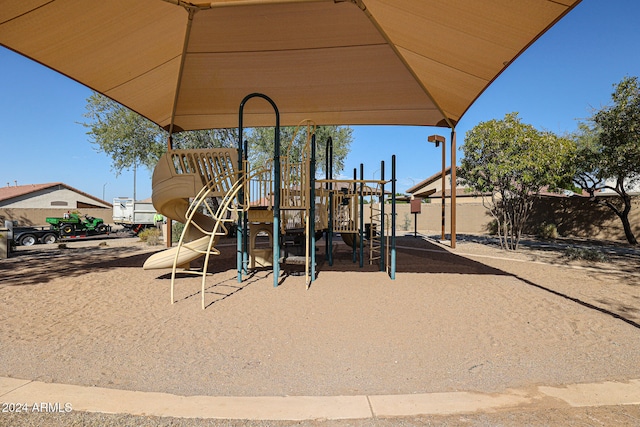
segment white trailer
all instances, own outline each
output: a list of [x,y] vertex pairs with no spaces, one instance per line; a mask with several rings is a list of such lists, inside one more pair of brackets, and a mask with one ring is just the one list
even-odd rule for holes
[[120,197],[113,200],[113,220],[116,225],[121,225],[137,234],[142,230],[149,227],[155,227],[154,217],[156,211],[151,202],[135,201],[131,198]]

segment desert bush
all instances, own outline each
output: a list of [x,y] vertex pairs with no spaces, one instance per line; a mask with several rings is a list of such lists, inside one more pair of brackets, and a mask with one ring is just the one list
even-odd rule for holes
[[404,231],[408,231],[412,221],[408,212],[404,214],[404,219],[402,225],[402,230]]
[[160,230],[153,228],[147,228],[139,233],[138,236],[142,242],[146,242],[147,245],[154,246],[160,244]]
[[172,225],[172,243],[176,243],[180,241],[179,240],[182,234],[185,225],[182,223],[175,221],[174,221]]
[[498,222],[494,219],[485,225],[485,230],[486,230],[488,234],[493,236],[498,234]]
[[540,226],[538,230],[538,236],[544,239],[557,239],[559,236],[556,225],[552,223],[545,223],[543,222]]
[[601,251],[595,248],[582,248],[568,247],[564,253],[564,257],[570,260],[582,260],[596,262],[606,262],[608,259],[607,255]]

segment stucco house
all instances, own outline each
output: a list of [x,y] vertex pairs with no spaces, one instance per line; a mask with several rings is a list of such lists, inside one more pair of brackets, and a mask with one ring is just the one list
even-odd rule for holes
[[8,185],[0,188],[0,219],[17,221],[22,225],[37,225],[44,224],[46,216],[59,216],[68,211],[78,211],[82,213],[104,218],[106,223],[111,221],[112,211],[112,204],[63,183],[53,183],[18,185]]
[[19,185],[0,187],[0,208],[62,208],[71,210],[93,208],[112,208],[111,204],[106,202],[63,183],[58,182],[54,183]]

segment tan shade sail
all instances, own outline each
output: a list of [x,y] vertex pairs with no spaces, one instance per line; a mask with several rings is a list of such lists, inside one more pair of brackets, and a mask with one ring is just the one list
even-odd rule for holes
[[[282,125],[295,125],[305,118],[323,124],[435,125],[453,127],[473,102],[518,55],[577,4],[579,0],[223,0],[196,4],[174,0],[0,0],[0,44],[66,75],[140,113],[161,126],[174,131],[238,126],[238,105],[246,95],[256,92],[270,96],[279,107]],[[267,101],[257,98],[246,103],[244,122],[248,126],[274,125],[274,113]]]

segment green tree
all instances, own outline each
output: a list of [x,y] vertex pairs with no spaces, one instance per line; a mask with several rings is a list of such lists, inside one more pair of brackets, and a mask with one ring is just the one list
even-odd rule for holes
[[[85,117],[89,120],[82,125],[87,127],[91,143],[96,145],[98,150],[111,157],[113,170],[118,174],[123,170],[139,165],[143,165],[152,170],[160,157],[167,149],[168,133],[154,123],[101,94],[94,92],[87,100]],[[176,133],[172,137],[173,148],[180,149],[229,147],[237,148],[238,129],[211,129]],[[318,170],[325,171],[325,147],[329,136],[333,138],[334,173],[338,173],[344,168],[344,160],[349,152],[350,144],[352,140],[352,129],[348,127],[328,126],[321,126],[316,129],[317,152],[316,161]],[[250,160],[255,164],[263,164],[273,157],[274,128],[269,128],[247,129],[246,138],[249,143]],[[281,127],[281,144],[284,154],[299,160],[306,138],[306,129],[300,129],[293,140],[296,127]]]
[[109,98],[94,92],[87,100],[85,117],[89,120],[89,123],[81,123],[87,128],[91,143],[96,145],[98,150],[110,156],[112,160],[112,168],[117,176],[125,169],[143,165],[150,169],[154,167],[159,158],[166,149],[166,143],[167,133],[157,125]]
[[[640,88],[637,77],[626,77],[617,84],[612,95],[613,104],[598,111],[585,123],[580,124],[578,130],[573,136],[577,149],[574,161],[575,173],[574,182],[590,194],[591,199],[597,204],[605,205],[615,213],[621,220],[627,241],[631,244],[637,245],[637,240],[631,228],[628,216],[632,206],[628,189],[640,183]],[[613,190],[617,194],[616,198],[604,196],[601,190]]]
[[[96,145],[98,150],[110,156],[112,160],[112,168],[118,176],[123,170],[139,165],[143,165],[152,171],[161,155],[167,150],[168,133],[156,124],[116,102],[98,93],[94,92],[87,100],[85,117],[90,120],[82,125],[89,129],[88,133],[91,143]],[[177,149],[224,147],[236,147],[237,135],[237,129],[217,129],[215,130],[201,130],[177,133],[173,135],[173,147]]]
[[[353,139],[351,128],[342,126],[318,126],[315,131],[316,137],[316,166],[317,176],[324,177],[326,173],[326,149],[328,138],[332,137],[333,147],[333,168],[334,176],[344,169],[344,161],[350,150],[350,145]],[[274,128],[254,128],[246,138],[249,146],[249,153],[250,161],[254,164],[263,164],[273,158]],[[286,156],[292,161],[300,159],[307,140],[307,128],[302,126],[297,129],[293,127],[283,127],[280,134],[281,146],[281,156]]]
[[462,161],[459,176],[473,191],[483,196],[483,202],[497,223],[501,246],[506,249],[517,250],[523,228],[529,216],[532,203],[542,188],[556,189],[567,177],[566,165],[574,150],[574,144],[568,138],[561,138],[549,132],[538,131],[531,125],[522,123],[516,113],[509,113],[501,120],[492,120],[480,123],[467,133],[463,147],[464,157]]
[[237,148],[238,133],[237,129],[210,129],[206,130],[198,130],[178,133],[173,135],[173,149],[179,149],[214,148]]

